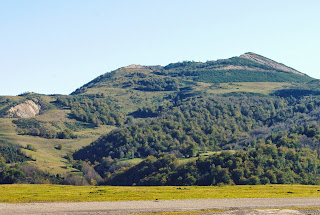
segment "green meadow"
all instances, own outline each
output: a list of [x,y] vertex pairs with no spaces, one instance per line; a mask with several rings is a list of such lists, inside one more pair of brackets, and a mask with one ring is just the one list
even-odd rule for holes
[[33,185],[16,184],[12,185],[0,185],[0,203],[20,203],[43,202],[75,202],[98,201],[128,201],[151,200],[167,200],[190,199],[202,199],[225,198],[283,198],[306,197],[320,197],[320,185],[259,185],[251,186],[247,185],[239,186],[185,186],[181,187],[175,186],[167,186],[161,187],[151,186],[140,187],[98,186],[71,186],[49,185]]
[[[18,135],[17,126],[12,123],[13,119],[1,118],[0,121],[0,143],[5,142],[18,144],[24,148],[20,149],[28,156],[35,160],[27,162],[33,164],[43,171],[47,171],[54,174],[64,174],[68,172],[78,172],[78,170],[73,168],[66,158],[67,154],[75,151],[89,144],[94,141],[100,136],[109,132],[116,127],[103,125],[97,128],[93,127],[92,128],[80,129],[74,132],[79,138],[73,139],[48,139],[35,136],[25,135]],[[47,123],[55,123],[61,127],[65,127],[64,122],[72,124],[78,123],[73,119],[69,119],[68,116],[71,110],[62,110],[54,109],[47,112],[43,115],[36,116],[35,119]],[[37,150],[32,151],[25,148],[30,145]],[[62,149],[58,150],[55,148],[59,145],[62,145]]]

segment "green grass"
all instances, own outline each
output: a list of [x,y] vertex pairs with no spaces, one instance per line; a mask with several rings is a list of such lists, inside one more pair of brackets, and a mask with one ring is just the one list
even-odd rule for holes
[[[68,161],[64,157],[70,152],[72,152],[90,144],[102,135],[111,131],[115,127],[109,126],[101,126],[97,128],[89,128],[74,132],[79,137],[76,139],[46,139],[44,138],[26,135],[18,135],[15,124],[11,123],[13,119],[0,118],[0,142],[4,141],[15,144],[19,144],[23,147],[30,145],[38,150],[35,151],[28,150],[23,148],[22,150],[25,154],[31,157],[37,161],[29,161],[29,163],[36,165],[42,170],[55,174],[63,174],[67,172],[76,171],[76,169],[72,168]],[[64,122],[77,122],[76,120],[70,119],[66,116],[71,110],[59,110],[55,109],[49,111],[44,114],[34,117],[38,120],[44,122],[54,122],[61,127],[64,128]],[[55,147],[61,144],[63,149],[57,150]]]
[[212,94],[222,94],[236,92],[258,93],[267,95],[271,93],[276,90],[285,88],[286,87],[291,86],[291,84],[286,82],[246,82],[230,83],[212,84],[208,83],[198,82],[198,87],[197,85],[196,90],[209,93]]
[[120,160],[120,164],[127,165],[136,165],[140,163],[145,159],[141,158],[135,158],[133,159],[128,159]]
[[[25,147],[29,144],[36,148],[37,150],[36,152],[28,150],[22,150],[28,155],[37,160],[31,163],[37,165],[40,169],[49,171],[56,174],[59,173],[61,174],[68,171],[75,171],[75,169],[71,168],[69,162],[64,158],[68,152],[72,152],[79,149],[84,146],[88,145],[92,142],[96,140],[100,135],[108,133],[111,129],[106,126],[102,126],[98,128],[88,129],[78,132],[74,132],[80,137],[76,139],[47,139],[43,138],[24,135],[18,135],[14,136],[15,142]],[[55,147],[60,144],[62,145],[62,149],[58,151]]]
[[17,203],[40,202],[73,202],[98,201],[153,200],[194,199],[234,198],[272,198],[295,197],[320,197],[320,186],[308,185],[271,185],[239,186],[224,186],[220,187],[214,186],[169,187],[131,187],[97,186],[70,186],[48,185],[22,185],[17,184],[13,185],[0,185],[0,202],[5,203]]
[[138,107],[141,107],[153,105],[160,105],[164,98],[174,93],[173,91],[151,91],[153,92],[136,90],[132,88],[127,88],[125,89],[112,87],[110,88],[89,88],[85,95],[95,94],[99,93],[103,93],[106,95],[104,96],[109,96],[115,99],[114,104],[115,104],[120,107],[120,110],[125,113],[129,113],[137,110]]
[[[136,165],[140,163],[145,159],[142,158],[136,158],[132,159],[125,159],[118,161],[121,163],[119,164],[128,165]],[[179,158],[179,165],[182,165],[190,162],[195,161],[199,158],[197,157],[192,157],[188,158]],[[203,153],[200,154],[200,156],[202,156],[206,157],[214,154],[218,154],[222,152],[220,151],[217,152],[211,151]],[[235,151],[233,150],[228,150],[228,152],[235,153]]]
[[[179,158],[179,160],[178,164],[181,165],[187,164],[187,163],[195,161],[200,157],[207,157],[215,154],[219,154],[224,151],[223,150],[221,151],[209,151],[204,153],[200,153],[200,155],[195,157],[185,158]],[[228,150],[226,151],[233,154],[237,151],[233,150]]]

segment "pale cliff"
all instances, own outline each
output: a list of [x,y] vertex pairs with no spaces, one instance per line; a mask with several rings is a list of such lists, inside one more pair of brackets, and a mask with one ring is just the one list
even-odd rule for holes
[[25,102],[10,108],[8,111],[7,117],[10,118],[24,118],[33,117],[39,114],[40,112],[41,106],[36,104],[34,101],[30,100],[26,100]]

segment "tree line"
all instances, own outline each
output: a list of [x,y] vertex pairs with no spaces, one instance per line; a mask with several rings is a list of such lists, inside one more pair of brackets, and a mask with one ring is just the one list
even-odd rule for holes
[[68,128],[62,129],[53,128],[52,126],[48,126],[48,123],[42,122],[39,121],[34,118],[29,118],[31,119],[21,119],[13,120],[12,122],[17,125],[18,129],[18,133],[21,135],[26,135],[37,136],[49,139],[55,139],[53,138],[64,139],[73,139],[77,138],[77,135],[75,134],[69,129]]

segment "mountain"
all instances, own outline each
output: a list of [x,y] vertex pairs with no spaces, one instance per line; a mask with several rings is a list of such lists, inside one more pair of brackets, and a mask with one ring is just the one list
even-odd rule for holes
[[[169,95],[175,92],[185,92],[193,94],[205,93],[218,94],[240,91],[269,94],[273,90],[274,90],[297,83],[302,83],[310,81],[314,79],[289,67],[253,53],[247,53],[240,56],[222,60],[202,62],[187,61],[176,63],[172,63],[166,66],[152,66],[132,65],[118,69],[100,76],[74,91],[71,95],[93,95],[99,93],[109,96],[115,101],[115,103],[124,109],[130,109],[127,111],[132,111],[132,105],[141,107],[153,104],[157,104]],[[267,82],[273,82],[271,86]]]
[[[100,76],[71,94],[77,94],[86,92],[88,89],[105,86],[106,87],[126,87],[133,86],[141,89],[140,85],[147,84],[140,81],[155,78],[163,79],[164,77],[168,78],[176,78],[182,82],[190,80],[196,81],[199,80],[211,83],[245,82],[283,82],[287,81],[294,82],[302,82],[311,81],[312,78],[296,70],[262,56],[250,52],[239,56],[228,59],[213,61],[202,62],[186,61],[177,63],[173,63],[163,67],[161,66],[151,66],[131,65]],[[153,89],[144,89],[147,90],[154,91],[171,90],[168,88],[157,88]],[[209,79],[205,79],[205,77],[209,77]]]
[[[102,75],[74,91],[71,95],[44,95],[33,93],[27,93],[13,97],[0,97],[0,167],[0,183],[41,183],[49,180],[52,183],[79,184],[158,185],[213,185],[222,184],[293,183],[313,184],[319,183],[320,161],[318,156],[320,136],[320,82],[294,69],[262,56],[250,52],[230,59],[202,62],[187,61],[161,66],[130,65]],[[12,113],[24,112],[28,103],[37,108],[37,112],[32,115]],[[38,177],[29,176],[33,172],[37,173]],[[16,178],[7,178],[14,173]],[[34,182],[29,178],[38,178]],[[122,180],[123,176],[129,180]]]
[[[186,61],[177,63],[173,63],[166,66],[151,66],[131,65],[100,76],[72,93],[73,95],[77,94],[86,93],[95,88],[125,88],[129,87],[140,90],[151,91],[168,91],[183,87],[192,81],[198,81],[210,83],[248,82],[306,82],[314,79],[296,70],[262,56],[249,52],[237,57],[222,60],[202,62]],[[164,82],[165,86],[153,86],[157,83],[151,83],[153,87],[148,87],[148,83],[153,79]]]

